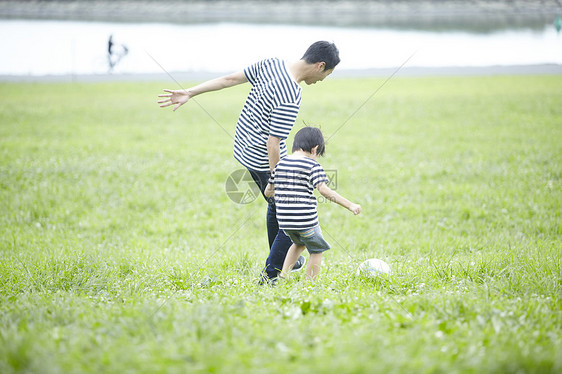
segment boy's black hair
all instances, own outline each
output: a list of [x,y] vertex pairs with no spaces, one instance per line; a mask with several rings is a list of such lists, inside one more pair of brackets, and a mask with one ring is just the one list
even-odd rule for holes
[[319,128],[310,126],[306,126],[299,130],[296,134],[293,142],[292,151],[293,152],[300,150],[302,150],[310,153],[315,146],[318,146],[316,154],[320,156],[323,156],[325,152],[325,143],[323,135]]
[[301,59],[306,61],[307,63],[312,64],[319,62],[325,62],[325,66],[324,71],[328,70],[333,69],[337,66],[340,61],[339,55],[339,51],[335,44],[325,41],[319,41],[312,44],[307,50]]

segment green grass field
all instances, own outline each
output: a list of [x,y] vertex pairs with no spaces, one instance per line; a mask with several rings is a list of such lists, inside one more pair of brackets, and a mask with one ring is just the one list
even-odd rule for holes
[[[332,79],[304,89],[304,100],[295,130],[305,123],[320,125],[329,141],[322,166],[337,173],[337,191],[363,206],[362,215],[356,216],[334,204],[319,202],[320,223],[332,248],[325,256],[319,281],[310,284],[300,272],[275,288],[255,283],[266,257],[265,202],[261,198],[247,205],[232,203],[224,189],[227,176],[241,168],[231,156],[235,123],[249,87],[241,86],[201,96],[174,113],[155,104],[162,88],[175,88],[174,83],[0,84],[0,373],[212,373],[562,373],[562,185],[562,76],[491,77],[394,78],[350,119],[384,79]],[[389,278],[367,279],[355,275],[358,263],[373,256],[387,261],[394,271]]]

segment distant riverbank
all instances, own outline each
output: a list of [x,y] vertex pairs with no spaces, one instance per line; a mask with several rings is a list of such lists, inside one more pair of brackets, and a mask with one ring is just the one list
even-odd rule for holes
[[[336,70],[331,78],[336,79],[372,77],[390,77],[394,72],[396,77],[418,77],[441,76],[484,76],[507,75],[562,75],[562,65],[550,64],[542,65],[510,66],[464,67],[405,67],[399,70],[382,68],[378,69]],[[33,76],[22,76],[0,75],[0,82],[25,83],[63,83],[67,82],[86,83],[117,82],[170,82],[174,80],[180,82],[194,82],[207,80],[218,76],[224,73],[186,72],[173,72],[169,75],[165,73],[149,74],[76,74]]]
[[[404,62],[400,75],[416,76],[439,75],[558,74],[562,65],[562,35],[555,30],[554,19],[555,4],[545,1],[538,8],[536,2],[512,1],[402,1],[391,2],[344,1],[280,2],[267,9],[263,2],[241,1],[176,1],[169,2],[145,1],[4,1],[0,0],[0,50],[9,51],[0,62],[0,80],[5,81],[51,81],[151,80],[168,79],[162,71],[175,72],[189,80],[198,80],[239,69],[257,60],[273,56],[285,59],[298,59],[311,42],[317,40],[332,40],[338,45],[343,57],[335,76],[387,76]],[[116,62],[108,59],[108,41],[110,36],[114,45],[128,51]],[[384,27],[383,18],[392,16],[392,23],[401,16],[418,26],[393,24],[395,28]],[[509,27],[501,31],[490,19],[502,17],[510,20]],[[542,19],[535,28],[512,24],[517,20]],[[470,26],[478,30],[470,32],[458,29],[472,15]],[[340,11],[338,23],[321,25]],[[274,23],[292,14],[301,15],[285,23]],[[444,24],[431,20],[448,21],[451,29],[437,29]],[[340,26],[344,19],[353,20],[353,26]],[[156,22],[167,13],[169,22]],[[217,21],[201,22],[205,15]],[[421,27],[420,19],[429,22],[427,28]],[[316,8],[317,21],[305,18],[312,16]],[[369,26],[360,27],[361,22],[368,19]],[[468,9],[466,4],[473,4],[475,9]],[[246,21],[235,22],[244,15]],[[265,11],[271,11],[271,17],[266,17]],[[525,9],[531,9],[531,13],[523,14]],[[186,22],[171,22],[181,18]],[[119,17],[124,21],[110,20]],[[494,3],[497,11],[492,13]]]

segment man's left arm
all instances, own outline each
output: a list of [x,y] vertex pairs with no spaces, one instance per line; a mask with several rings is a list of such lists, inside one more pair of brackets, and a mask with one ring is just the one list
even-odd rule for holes
[[267,147],[270,170],[272,171],[280,160],[280,144],[282,140],[287,139],[288,136],[295,123],[299,109],[299,105],[296,103],[283,103],[272,110],[270,118],[270,123],[269,136],[267,142]]
[[280,145],[281,139],[275,136],[269,135],[267,142],[267,148],[269,163],[270,170],[272,173],[274,169],[277,164],[280,160]]

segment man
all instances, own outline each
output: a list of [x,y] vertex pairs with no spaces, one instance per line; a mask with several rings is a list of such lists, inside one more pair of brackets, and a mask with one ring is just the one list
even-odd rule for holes
[[[334,69],[340,61],[338,48],[332,43],[321,40],[311,45],[300,60],[289,64],[277,58],[270,58],[256,63],[239,72],[210,80],[186,90],[163,90],[167,93],[159,95],[163,99],[158,102],[162,108],[174,105],[174,111],[197,95],[230,87],[248,82],[252,85],[236,126],[234,145],[234,157],[248,169],[263,194],[272,171],[280,160],[287,155],[286,140],[296,120],[300,106],[302,89],[300,85],[303,81],[308,85],[324,80]],[[270,250],[262,276],[264,280],[276,278],[281,269],[288,250],[292,243],[290,238],[278,226],[274,200],[264,196],[268,202],[267,227]],[[304,258],[302,255],[292,269],[299,270],[304,266]]]

